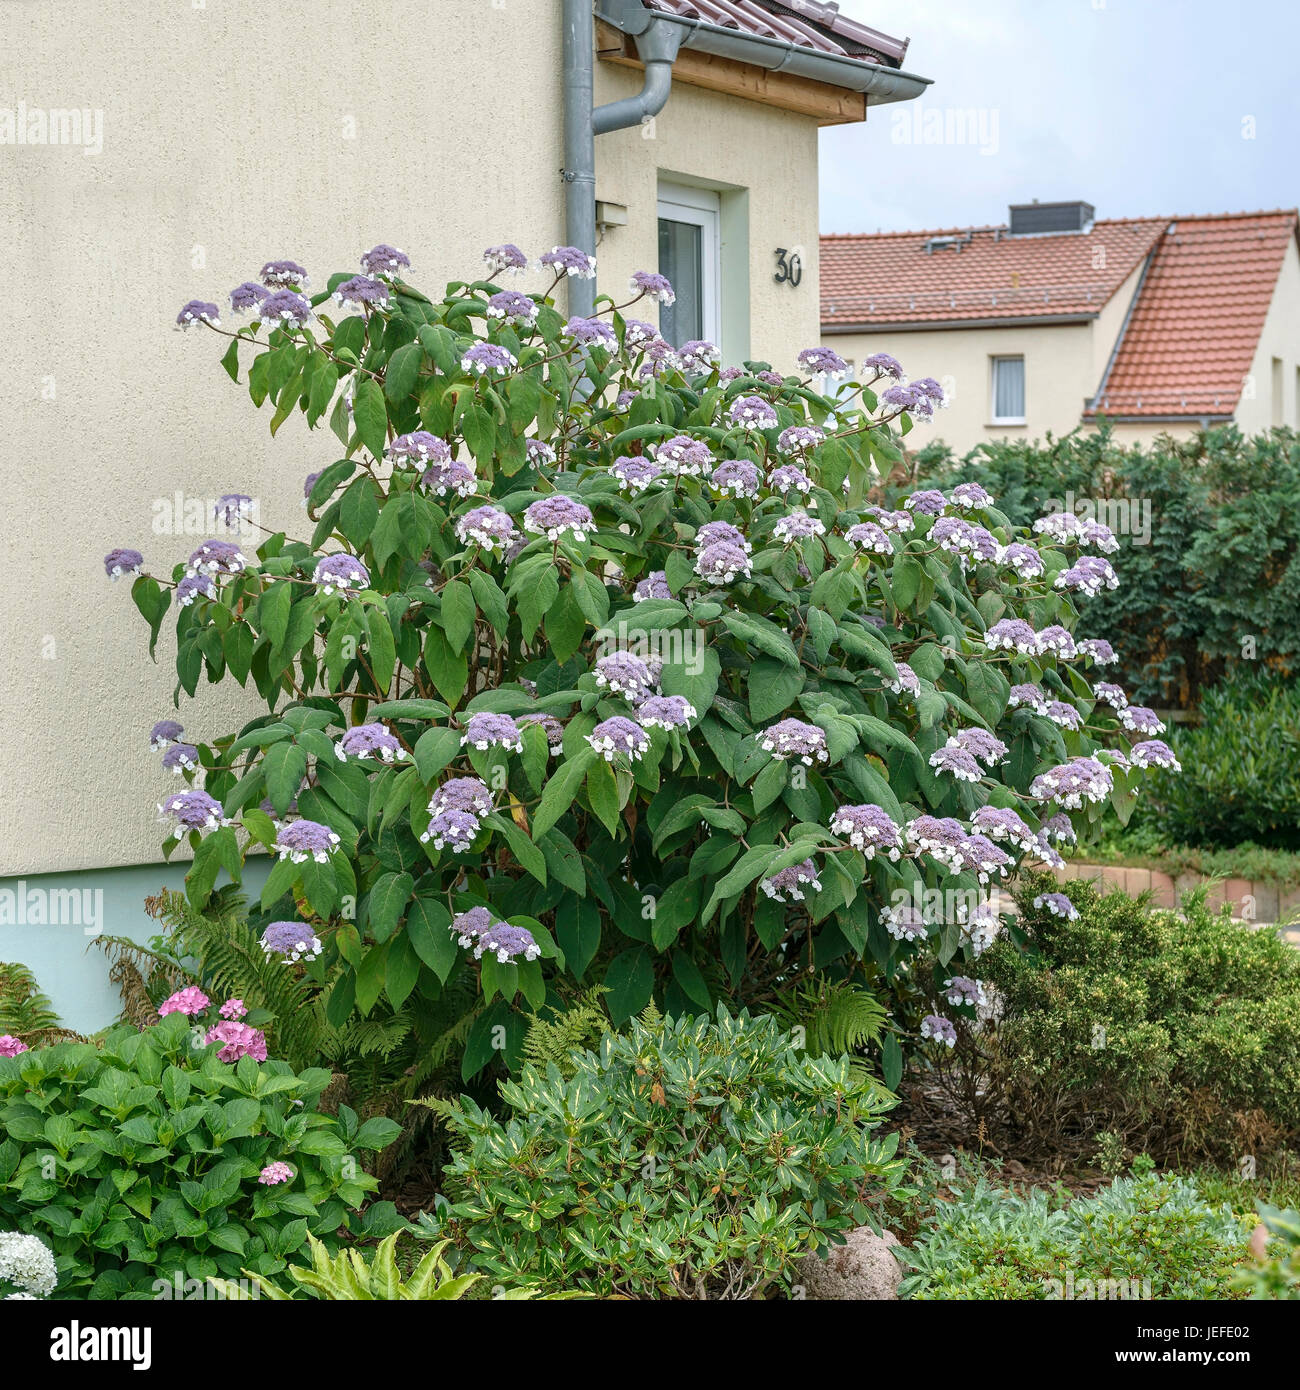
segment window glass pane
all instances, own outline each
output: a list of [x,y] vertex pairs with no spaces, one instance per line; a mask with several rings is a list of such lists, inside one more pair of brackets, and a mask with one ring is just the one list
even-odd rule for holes
[[995,359],[994,419],[1021,419],[1025,417],[1024,358]]
[[676,294],[676,301],[672,306],[661,305],[659,317],[662,335],[677,348],[687,341],[704,338],[704,297],[702,251],[703,231],[700,225],[659,218],[659,272],[668,278]]

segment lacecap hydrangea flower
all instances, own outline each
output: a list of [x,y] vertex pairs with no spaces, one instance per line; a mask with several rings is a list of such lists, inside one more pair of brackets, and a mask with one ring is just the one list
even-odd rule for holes
[[1036,896],[1032,901],[1032,906],[1037,909],[1045,910],[1051,915],[1067,920],[1077,920],[1080,914],[1068,897],[1064,893],[1055,892]]
[[310,860],[323,864],[329,862],[330,853],[340,844],[340,836],[327,826],[317,822],[303,819],[282,827],[277,836],[275,847],[278,856],[294,863],[301,863]]
[[403,252],[382,242],[361,255],[360,262],[361,268],[367,275],[394,279],[403,270],[409,269],[411,264],[409,257]]
[[830,828],[833,833],[843,836],[869,860],[879,851],[893,862],[897,862],[902,853],[902,840],[900,828],[883,808],[875,803],[839,806],[830,820]]
[[646,491],[652,484],[660,479],[663,471],[657,461],[644,455],[620,456],[611,465],[609,473],[619,481],[620,490],[635,495]]
[[935,1041],[949,1048],[954,1048],[957,1040],[955,1027],[951,1021],[939,1015],[926,1015],[920,1026],[920,1035],[922,1039]]
[[186,576],[193,577],[206,574],[210,576],[239,574],[246,568],[248,561],[235,543],[216,539],[205,541],[191,554],[187,562]]
[[662,696],[652,695],[641,700],[637,706],[636,717],[638,723],[647,728],[657,727],[668,730],[686,727],[698,717],[697,709],[684,697],[679,695]]
[[486,551],[505,550],[517,535],[511,516],[495,506],[485,505],[471,510],[458,517],[455,524],[456,534],[463,544],[476,544]]
[[433,463],[445,463],[452,458],[452,449],[447,441],[423,429],[398,436],[385,448],[385,457],[395,466],[404,466],[423,470]]
[[594,279],[596,274],[596,259],[576,246],[558,246],[542,254],[539,259],[542,267],[553,272],[560,278],[567,276],[584,279]]
[[159,814],[164,820],[171,819],[174,823],[167,838],[179,839],[189,832],[196,831],[202,835],[227,825],[221,804],[204,791],[195,789],[174,794],[158,806]]
[[129,548],[118,548],[111,551],[105,556],[104,563],[107,577],[114,581],[125,576],[138,576],[143,574],[144,559],[140,552]]
[[612,762],[620,755],[635,761],[641,759],[650,746],[650,740],[644,728],[634,720],[621,716],[614,716],[599,723],[586,738],[590,746],[608,762]]
[[487,304],[486,313],[489,318],[510,322],[521,326],[532,327],[536,322],[540,309],[539,303],[530,296],[514,290],[503,290],[491,296]]
[[567,535],[577,542],[586,541],[587,533],[595,526],[592,514],[587,506],[561,493],[533,501],[524,511],[524,529],[529,532],[544,535],[554,543]]
[[469,375],[507,374],[517,367],[517,359],[508,349],[496,344],[479,342],[466,349],[461,358],[461,369]]
[[461,745],[483,751],[497,746],[516,753],[522,752],[522,744],[518,727],[514,719],[508,715],[486,711],[481,711],[470,715],[461,738]]
[[807,766],[828,760],[826,733],[820,727],[791,718],[786,718],[764,730],[759,740],[759,746],[772,755],[774,759],[783,761],[792,758]]
[[228,296],[232,312],[239,314],[250,312],[257,316],[262,303],[268,296],[268,291],[262,284],[252,281],[245,281],[233,289]]
[[810,374],[843,375],[849,370],[848,364],[839,354],[828,348],[818,346],[804,349],[797,354],[796,362]]
[[522,274],[528,267],[528,257],[514,244],[507,243],[502,245],[489,248],[484,251],[483,258],[491,276],[501,273]]
[[326,597],[336,593],[342,594],[367,588],[370,582],[369,569],[356,557],[343,552],[320,559],[315,568],[312,580]]
[[220,327],[219,309],[215,303],[196,300],[191,300],[184,305],[178,314],[176,321],[176,327],[184,332],[200,323],[205,323],[213,327]]
[[372,723],[352,727],[346,731],[335,746],[335,755],[341,762],[350,759],[377,759],[389,764],[409,758],[410,754],[397,738],[381,723]]
[[301,959],[314,959],[321,953],[322,944],[311,928],[301,922],[289,921],[271,922],[264,930],[259,943],[267,956],[278,955],[288,962],[295,962]]
[[284,289],[268,295],[259,306],[258,315],[262,323],[270,329],[282,329],[293,332],[305,327],[314,317],[310,301],[294,290]]
[[367,309],[382,309],[387,307],[389,302],[389,286],[382,280],[364,275],[358,275],[340,283],[334,291],[332,297],[340,306]]
[[778,901],[788,902],[805,900],[805,887],[819,893],[821,886],[814,861],[809,858],[793,866],[783,869],[760,881],[760,888],[768,897]]
[[277,289],[284,288],[309,286],[310,280],[304,267],[289,259],[269,261],[262,267],[259,277],[264,285]]
[[655,272],[643,271],[635,271],[629,282],[629,291],[649,298],[663,305],[672,305],[676,299],[676,294],[667,278]]
[[164,719],[155,723],[150,733],[149,746],[152,751],[159,752],[165,751],[170,745],[179,741],[184,731],[183,726],[176,720]]

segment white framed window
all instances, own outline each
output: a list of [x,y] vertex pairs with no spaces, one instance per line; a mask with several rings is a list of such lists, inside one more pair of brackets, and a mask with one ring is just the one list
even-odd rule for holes
[[1023,356],[996,356],[991,359],[991,421],[996,424],[1024,424],[1026,419],[1025,410],[1025,365]]
[[664,337],[675,346],[700,338],[720,345],[721,325],[721,199],[715,190],[661,182],[658,203],[659,272],[669,279],[677,296],[674,305],[660,307],[660,328]]

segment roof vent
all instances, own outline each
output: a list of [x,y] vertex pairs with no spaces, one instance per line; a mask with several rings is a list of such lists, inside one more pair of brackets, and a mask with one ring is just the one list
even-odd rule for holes
[[927,239],[924,244],[925,254],[932,254],[937,250],[951,249],[960,252],[973,238],[973,233],[968,232],[963,235],[954,234],[933,236]]
[[1081,201],[1042,203],[1035,201],[1029,204],[1011,205],[1009,211],[1009,234],[1014,235],[1028,235],[1086,231],[1095,218],[1095,208],[1090,204]]

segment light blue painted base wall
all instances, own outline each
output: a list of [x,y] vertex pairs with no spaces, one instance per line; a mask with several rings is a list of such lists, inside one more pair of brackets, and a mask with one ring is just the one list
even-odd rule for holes
[[[32,971],[41,990],[49,997],[64,1026],[88,1034],[113,1023],[121,1009],[120,995],[108,979],[109,959],[90,939],[96,934],[122,936],[143,943],[160,932],[160,925],[146,914],[143,902],[164,887],[180,891],[188,863],[174,863],[0,879],[0,962],[21,962]],[[259,894],[271,867],[270,857],[256,856],[245,865],[243,887],[249,897]]]

